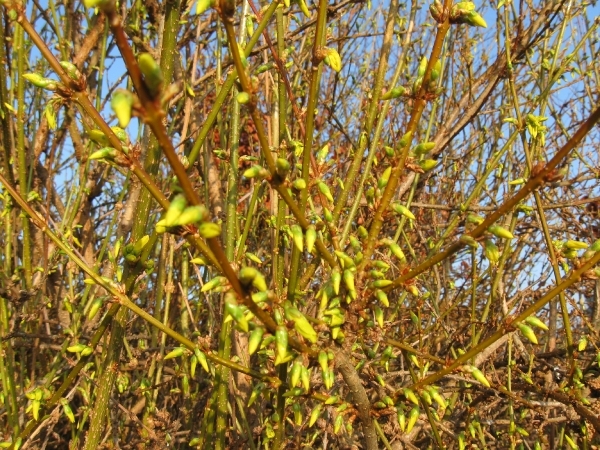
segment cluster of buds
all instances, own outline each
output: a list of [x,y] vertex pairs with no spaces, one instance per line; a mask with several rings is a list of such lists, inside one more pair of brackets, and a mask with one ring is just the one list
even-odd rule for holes
[[402,86],[398,86],[389,90],[383,95],[381,96],[381,100],[389,100],[398,98],[404,95],[406,91],[406,89]]
[[143,250],[146,246],[150,240],[150,236],[146,235],[134,243],[127,244],[123,249],[123,253],[124,257],[128,264],[133,265],[138,263]]
[[[331,280],[322,287],[317,294],[316,298],[320,300],[319,313],[319,317],[328,327],[333,339],[344,339],[344,334],[340,327],[346,322],[345,311],[341,306],[341,296],[339,296],[341,284],[342,276],[338,269],[333,269],[331,276]],[[349,295],[346,299],[351,299]]]
[[318,336],[316,332],[306,317],[295,307],[288,301],[286,301],[283,306],[286,319],[294,323],[294,328],[298,334],[302,336],[310,342],[314,344],[317,342]]
[[98,129],[88,130],[87,133],[88,137],[101,148],[89,155],[88,159],[93,160],[101,160],[107,163],[113,163],[119,166],[124,167],[128,166],[130,162],[128,155],[130,150],[130,142],[126,132],[122,128],[114,126],[110,129],[117,137],[121,144],[118,150],[112,146],[108,138],[105,133]]
[[475,11],[475,3],[468,1],[463,1],[455,4],[451,9],[449,19],[450,23],[455,24],[466,24],[480,27],[487,28],[487,24],[483,18]]
[[[425,87],[425,92],[430,93],[439,94],[441,91],[437,87],[437,83],[439,78],[441,74],[442,67],[440,58],[435,63],[431,71],[428,83]],[[421,89],[428,63],[427,57],[423,57],[420,62],[418,67],[417,76],[414,81],[412,87],[412,93],[415,97]]]
[[397,417],[399,426],[402,432],[406,434],[410,433],[414,427],[418,419],[420,414],[420,410],[418,404],[412,407],[407,416],[403,408],[397,408]]
[[[589,247],[587,243],[581,241],[573,240],[567,240],[565,241],[554,242],[554,245],[560,250],[563,257],[569,260],[574,260],[578,259],[579,255],[579,250],[585,250]],[[585,256],[589,256],[597,251],[597,250],[590,249]],[[595,248],[600,246],[595,244],[591,247]]]
[[[334,353],[330,350],[328,351],[320,351],[318,355],[318,361],[322,371],[322,377],[324,385],[327,390],[332,389],[335,377],[333,370],[329,366],[330,361],[334,360]],[[332,404],[336,403],[339,399],[335,396],[331,396],[326,402],[326,404]]]
[[45,388],[38,387],[30,391],[25,394],[27,398],[31,400],[31,402],[26,409],[26,413],[31,412],[33,417],[36,422],[39,418],[39,414],[43,401],[48,399],[51,397],[51,393]]
[[271,175],[269,171],[263,167],[259,165],[254,165],[248,169],[244,171],[243,176],[249,179],[255,178],[259,180],[263,179],[267,179],[271,177]]
[[485,20],[475,11],[475,6],[473,2],[467,1],[459,2],[452,6],[448,15],[448,11],[440,0],[434,0],[429,9],[433,19],[441,25],[448,17],[451,24],[467,24],[472,26],[487,27]]
[[198,234],[205,239],[209,239],[214,238],[220,235],[221,229],[220,225],[209,221],[209,213],[205,206],[201,205],[196,205],[188,206],[186,198],[183,194],[178,194],[173,198],[169,207],[161,220],[155,224],[155,230],[159,235],[168,231],[172,231],[177,227],[199,224],[197,230]]
[[515,325],[519,330],[522,335],[532,343],[538,345],[538,340],[536,335],[532,328],[532,326],[543,330],[548,331],[547,325],[538,318],[534,316],[528,316],[523,322],[515,324]]
[[[60,95],[66,97],[68,96],[70,91],[65,85],[58,81],[53,79],[47,78],[37,73],[27,73],[22,76],[35,86],[49,91],[56,92]],[[74,64],[68,61],[60,61],[60,65],[63,69],[71,81],[69,87],[78,91],[83,91],[86,87],[86,78],[77,68]]]
[[[403,394],[407,400],[414,405],[408,415],[408,422],[405,412],[405,406],[401,405],[397,408],[398,420],[400,427],[404,433],[410,433],[418,417],[419,409],[419,399],[415,393],[410,389],[404,387]],[[426,386],[419,392],[419,396],[421,399],[421,403],[429,406],[433,406],[434,402],[438,404],[439,408],[437,411],[432,409],[431,412],[437,420],[444,416],[447,406],[447,400],[438,392],[438,388],[434,386]],[[385,402],[389,405],[390,401]]]
[[81,357],[85,357],[92,354],[93,353],[93,349],[87,345],[78,343],[67,348],[67,352],[75,353],[81,356]]

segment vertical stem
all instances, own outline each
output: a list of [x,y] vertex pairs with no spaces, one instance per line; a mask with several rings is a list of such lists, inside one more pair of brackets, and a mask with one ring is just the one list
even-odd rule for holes
[[[281,449],[286,437],[285,428],[286,423],[285,416],[285,404],[286,398],[282,396],[287,391],[285,381],[287,377],[288,363],[283,363],[278,368],[278,375],[282,383],[276,391],[276,411],[278,416],[273,443],[273,449]],[[278,250],[276,258],[278,263],[274,269],[274,275],[276,282],[276,289],[279,294],[283,291],[285,250],[281,236],[287,210],[286,204],[281,201],[277,201],[275,242],[274,243]],[[274,147],[278,149],[286,133],[288,101],[285,84],[280,73],[277,78],[277,106],[276,111],[278,116],[274,122],[277,126],[273,129]],[[287,298],[293,301],[298,278],[298,273],[300,265],[300,253],[294,245],[293,247],[290,266]],[[281,58],[285,49],[284,35],[285,36],[283,11],[280,7],[276,12],[277,46],[278,56]],[[273,188],[271,192],[273,197],[278,196]],[[285,158],[289,155],[280,155]],[[303,162],[309,162],[306,158]]]
[[[537,212],[542,229],[550,262],[556,283],[560,284],[562,279],[544,210],[542,199],[538,191],[533,191]],[[565,296],[563,292],[559,292],[559,297],[567,345],[567,352],[573,365],[573,340],[568,310]],[[528,173],[532,171],[534,154],[532,154],[532,146],[534,150],[538,138],[533,138],[531,147],[523,129],[521,133],[522,142],[525,153]],[[508,79],[509,86],[517,120],[521,124],[525,123],[521,114],[518,103],[519,102],[511,69],[511,75]],[[507,52],[507,64],[510,69],[512,65],[510,53],[509,20],[508,15],[508,8],[504,7],[504,13],[506,35],[505,36]],[[551,327],[552,334],[550,334],[550,347],[552,347],[555,336],[553,335],[556,331],[555,320],[552,320]],[[555,51],[558,51],[562,39],[563,27],[556,45]],[[555,311],[551,311],[551,319],[556,317]],[[551,304],[553,310],[556,306]],[[543,112],[543,102],[541,110]]]
[[[228,189],[226,203],[226,223],[225,246],[225,255],[229,261],[233,261],[235,254],[235,245],[237,230],[237,206],[239,171],[238,169],[239,157],[240,123],[240,104],[234,99],[231,106],[230,121],[229,127],[230,131],[228,142],[230,157],[230,163],[228,169]],[[228,401],[231,372],[226,366],[220,366],[216,378],[217,403],[216,418],[216,440],[213,448],[220,449],[226,448],[226,436],[228,416]],[[226,322],[227,314],[223,312],[221,330],[219,337],[219,357],[230,359],[232,343],[232,321]],[[241,17],[238,38],[239,44],[243,46],[244,26],[247,9],[247,2],[244,2],[244,11]],[[234,97],[238,94],[235,87],[233,93]],[[218,73],[217,80],[222,79]],[[221,58],[216,58],[220,62]]]
[[[19,433],[18,410],[17,398],[14,381],[14,351],[9,341],[2,339],[10,332],[8,300],[0,296],[0,351],[4,356],[0,361],[0,378],[2,382],[2,389],[6,399],[8,422],[13,431],[13,442]],[[12,168],[10,164],[11,154],[13,147],[13,141],[9,118],[9,112],[7,106],[9,102],[6,80],[7,81],[5,45],[0,45],[0,115],[2,154],[3,170],[10,183],[14,186],[14,178]],[[13,229],[12,198],[6,194],[3,207],[6,212],[4,219],[4,258],[2,267],[5,274],[10,275],[13,271],[13,252],[12,243]],[[5,22],[3,19],[0,23],[0,43],[5,43]]]
[[[403,174],[406,160],[410,147],[410,142],[403,149],[401,149],[402,153],[397,160],[397,165],[393,170],[372,221],[364,251],[364,258],[358,269],[359,273],[363,272],[375,249],[379,233],[383,225],[383,216],[394,196],[401,176]],[[423,77],[422,85],[416,96],[410,119],[405,131],[414,135],[423,112],[427,103],[426,95],[426,86],[428,85],[432,70],[441,54],[444,40],[450,28],[450,24],[448,18],[444,22],[438,25],[436,36],[425,73]]]
[[[355,201],[349,218],[346,222],[341,239],[343,244],[348,234],[352,220],[358,208],[358,204],[362,194],[363,181],[361,176],[361,181],[356,187],[354,181],[358,175],[364,152],[369,141],[378,108],[392,42],[395,21],[398,8],[398,1],[391,1],[386,22],[386,28],[378,64],[374,87],[371,93],[371,99],[364,123],[363,132],[366,139],[362,139],[362,134],[349,171],[344,182],[344,188],[336,201],[333,213],[333,222],[336,223],[352,189],[356,189]],[[391,89],[397,81],[404,68],[405,54],[408,50],[411,32],[408,31],[404,40],[405,45],[402,53],[399,57],[399,63],[392,78],[390,88]],[[382,124],[387,116],[387,111],[390,106],[390,102],[386,102],[380,114],[378,128],[381,132]],[[413,7],[411,11],[411,26],[416,12],[416,1],[413,1]],[[371,148],[379,145],[378,138],[376,135],[372,140]],[[370,151],[368,158],[373,159],[371,155],[375,151]],[[368,166],[362,173],[369,173]]]
[[[27,198],[28,188],[27,161],[27,153],[25,147],[25,80],[23,76],[25,72],[25,52],[24,31],[21,26],[17,26],[15,30],[15,41],[17,52],[17,120],[16,124],[17,128],[17,144],[18,172],[19,192],[23,198]],[[23,281],[24,288],[27,289],[31,286],[32,268],[31,253],[31,238],[29,221],[26,217],[22,217],[22,228],[23,232],[22,243],[23,247],[22,251]]]
[[[111,337],[105,360],[103,372],[99,380],[97,394],[94,406],[95,414],[92,419],[85,443],[84,450],[96,449],[105,426],[106,413],[108,409],[108,403],[118,371],[118,367],[124,334],[124,329],[128,314],[128,308],[121,308],[117,313],[111,327]],[[173,76],[173,62],[175,58],[177,29],[179,22],[180,1],[168,1],[166,4],[164,34],[163,34],[160,64],[166,86],[170,83]],[[145,190],[141,193],[136,209],[134,224],[130,241],[135,242],[144,236],[148,223],[151,197],[149,192]],[[158,171],[158,158],[160,154],[160,147],[152,134],[145,162],[145,166],[150,176]],[[138,263],[135,267],[126,266],[124,273],[125,287],[128,296],[134,292],[136,278],[143,270],[142,264]]]

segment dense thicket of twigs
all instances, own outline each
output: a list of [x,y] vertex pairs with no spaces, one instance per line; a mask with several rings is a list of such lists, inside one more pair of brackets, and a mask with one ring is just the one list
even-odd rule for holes
[[[152,1],[23,2],[3,0],[0,87],[1,128],[0,305],[0,440],[33,448],[376,448],[589,449],[600,443],[600,272],[599,172],[598,87],[600,79],[597,7],[595,3],[566,1],[436,2],[361,1],[269,3]],[[179,202],[206,206],[192,222],[154,226]],[[163,83],[156,82],[142,54],[160,62]],[[263,19],[267,26],[253,48],[240,56]],[[121,122],[129,137],[120,141],[107,127]],[[127,124],[116,98],[135,117]]]

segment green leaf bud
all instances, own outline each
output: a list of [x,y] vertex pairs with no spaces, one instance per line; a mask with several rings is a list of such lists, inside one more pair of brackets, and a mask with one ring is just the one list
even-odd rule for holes
[[431,396],[427,390],[423,390],[420,395],[424,402],[425,403],[430,406],[432,405],[433,401],[431,397]]
[[106,160],[111,161],[117,156],[117,150],[111,147],[105,147],[92,153],[87,159],[94,160],[102,159]]
[[533,330],[527,325],[523,323],[518,323],[517,326],[524,337],[525,337],[531,342],[534,344],[538,344],[538,341],[536,336]]
[[312,326],[305,316],[296,308],[292,306],[290,302],[284,302],[284,310],[286,318],[294,323],[294,327],[297,332],[312,343],[316,343],[318,338],[317,334]]
[[343,279],[346,286],[349,292],[353,299],[355,299],[357,294],[356,292],[354,280],[354,273],[350,270],[346,269],[343,273]]
[[577,250],[582,249],[586,249],[588,248],[588,244],[584,242],[573,240],[569,240],[565,241],[564,246],[568,249],[572,249]]
[[383,329],[384,323],[384,316],[383,311],[380,307],[376,306],[374,308],[374,313],[375,319],[379,327],[379,328]]
[[409,209],[405,206],[399,203],[395,203],[392,205],[392,209],[398,214],[406,217],[411,220],[415,220],[416,218],[415,217]]
[[217,276],[206,283],[202,286],[201,291],[202,292],[207,292],[219,287],[226,285],[228,281],[226,277],[222,276]]
[[310,18],[311,17],[310,12],[305,1],[303,0],[297,0],[298,5],[303,14],[308,18]]
[[257,178],[261,179],[269,177],[270,174],[269,174],[268,170],[259,165],[255,165],[244,171],[243,176],[246,178]]
[[482,384],[487,387],[491,387],[489,382],[481,370],[480,370],[474,366],[470,366],[469,365],[468,370],[474,378]]
[[434,148],[435,148],[435,143],[433,142],[425,142],[418,144],[413,150],[414,154],[418,156],[424,155],[430,151]]
[[491,263],[495,265],[499,260],[500,258],[500,252],[498,248],[492,240],[486,239],[485,242],[484,248],[485,254],[487,258],[490,262]]
[[290,229],[292,236],[293,241],[296,248],[299,252],[303,252],[303,239],[304,241],[303,231],[300,225],[296,224],[295,224],[290,227]]
[[164,356],[163,360],[166,360],[180,357],[184,355],[186,349],[183,347],[177,347],[166,355]]
[[412,390],[408,388],[404,388],[403,391],[405,398],[414,404],[418,406],[419,402],[418,398]]
[[466,220],[468,223],[472,223],[476,225],[477,225],[481,224],[484,220],[484,218],[480,216],[473,214],[468,214]]
[[477,248],[478,246],[477,241],[473,238],[471,236],[464,234],[466,235],[462,235],[459,240],[463,243],[473,248]]
[[67,74],[73,81],[81,81],[82,76],[80,72],[74,64],[68,61],[60,61],[59,65],[60,64]]
[[250,101],[251,97],[247,92],[242,92],[239,92],[236,97],[236,101],[241,104],[246,104]]
[[285,359],[287,355],[288,343],[288,332],[287,328],[283,325],[279,325],[276,329],[275,336],[276,341],[277,359],[281,361]]
[[414,406],[409,413],[408,420],[405,431],[407,435],[411,432],[418,419],[420,413],[419,406]]
[[489,232],[497,237],[504,239],[513,239],[514,235],[508,230],[507,229],[497,225],[493,225],[487,228]]
[[431,159],[427,159],[419,161],[418,160],[418,164],[424,172],[427,172],[433,169],[437,166],[438,162],[437,160]]
[[401,149],[405,147],[410,144],[412,137],[412,131],[408,131],[410,132],[405,133],[402,137],[398,143],[398,147]]
[[196,14],[198,15],[202,14],[215,5],[215,0],[198,0],[197,6],[196,9]]
[[51,91],[56,91],[58,82],[55,80],[46,78],[36,73],[27,73],[23,75],[23,78],[27,80],[35,86],[41,88]]
[[202,222],[198,228],[198,234],[205,239],[209,239],[218,237],[221,233],[221,229],[220,225],[212,222]]
[[378,187],[381,191],[383,189],[387,186],[391,173],[392,169],[391,165],[385,169],[385,170],[381,176],[378,180]]
[[309,226],[306,231],[306,249],[310,254],[313,251],[315,243],[316,243],[317,235],[316,229],[314,225],[309,225]]
[[310,389],[310,373],[308,369],[308,368],[303,365],[302,364],[301,378],[302,386],[307,393]]
[[241,329],[245,332],[249,332],[249,325],[247,320],[244,315],[244,310],[238,305],[234,293],[228,292],[225,296],[224,305],[225,309],[229,315],[233,318]]
[[398,98],[404,95],[406,90],[403,86],[398,86],[389,90],[383,95],[381,97],[382,100],[389,100]]
[[132,93],[125,89],[117,89],[114,93],[111,100],[111,106],[117,117],[120,126],[124,128],[128,125],[131,119],[132,113],[132,109],[134,101],[134,97]]
[[377,288],[384,288],[392,284],[393,284],[393,282],[389,280],[376,280],[371,283],[372,287]]
[[317,419],[318,419],[324,405],[320,403],[312,410],[309,421],[308,426],[311,427],[316,423]]
[[296,190],[300,191],[306,189],[306,181],[302,178],[298,178],[292,182],[292,187]]
[[357,232],[359,238],[364,239],[368,237],[368,233],[365,227],[361,225],[361,226],[358,227]]
[[402,262],[406,262],[406,257],[399,245],[391,240],[388,243],[388,248],[389,246],[391,252]]
[[149,53],[140,53],[138,56],[138,63],[140,70],[143,74],[145,83],[151,95],[156,96],[162,87],[164,79],[160,66]]
[[317,185],[321,193],[332,203],[334,202],[331,192],[328,186],[324,182],[320,181],[317,184]]
[[428,64],[428,60],[427,57],[423,56],[420,61],[417,74],[418,77],[423,77],[425,74],[426,69]]
[[384,291],[380,290],[376,290],[375,293],[376,296],[379,301],[383,306],[387,307],[391,306],[390,305],[387,295]]
[[333,290],[335,294],[336,295],[340,294],[339,293],[341,281],[341,274],[337,268],[332,271],[331,276]]
[[73,353],[79,353],[83,351],[87,346],[83,344],[75,344],[77,345],[72,345],[74,346],[67,347],[67,351]]
[[248,350],[250,355],[254,354],[259,348],[263,338],[264,330],[262,327],[256,327],[251,333],[249,337]]
[[336,50],[332,48],[324,47],[323,52],[325,56],[324,59],[325,64],[327,65],[336,72],[340,72],[342,68],[342,64],[340,55]]
[[302,364],[299,360],[295,360],[293,364],[289,374],[289,384],[290,388],[293,388],[297,386],[300,381],[302,370],[303,365]]
[[402,409],[401,408],[397,408],[397,417],[399,426],[401,431],[404,432],[406,428],[406,417]]
[[320,365],[323,372],[327,371],[329,366],[329,360],[327,354],[328,353],[324,351],[320,351],[318,355],[318,359],[319,365]]
[[103,302],[102,298],[96,298],[93,302],[88,312],[88,319],[91,320],[94,318],[100,309],[103,303]]
[[282,179],[285,179],[291,168],[291,166],[287,159],[283,158],[277,158],[276,163],[276,172],[278,176]]
[[161,225],[166,227],[170,227],[174,226],[178,217],[182,214],[185,209],[187,204],[187,200],[183,194],[178,194],[172,199],[170,204],[166,212],[161,221]]
[[197,360],[201,365],[206,372],[209,373],[210,371],[208,363],[207,358],[204,352],[202,352],[197,346],[194,350],[194,356],[195,354]]
[[173,226],[184,226],[208,220],[208,211],[205,206],[201,205],[193,205],[185,208],[181,214],[173,221]]
[[524,321],[531,325],[544,330],[547,331],[549,330],[548,326],[538,318],[534,316],[528,316]]

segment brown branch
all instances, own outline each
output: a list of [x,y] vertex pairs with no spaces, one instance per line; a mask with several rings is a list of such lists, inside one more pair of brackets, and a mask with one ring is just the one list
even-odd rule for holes
[[[570,153],[573,149],[581,143],[585,137],[600,119],[600,108],[597,108],[581,126],[577,132],[570,139],[541,170],[537,171],[519,191],[495,210],[492,214],[488,215],[482,223],[469,233],[469,237],[476,238],[481,237],[485,231],[499,219],[510,211],[520,202],[527,197],[536,189],[543,185],[548,178]],[[426,270],[454,254],[467,245],[461,241],[457,241],[449,246],[446,250],[440,252],[420,264],[410,271],[395,280],[386,290],[390,290],[399,287],[406,281],[415,277]]]
[[367,450],[374,450],[378,449],[377,436],[375,428],[370,412],[371,406],[365,390],[358,374],[343,349],[334,349],[335,359],[335,363],[351,392],[358,411],[358,415],[362,425],[365,438],[365,442]]
[[92,50],[97,44],[104,31],[105,25],[105,17],[103,13],[100,13],[96,18],[96,24],[85,37],[78,52],[73,59],[73,63],[81,70],[84,62],[87,61]]

